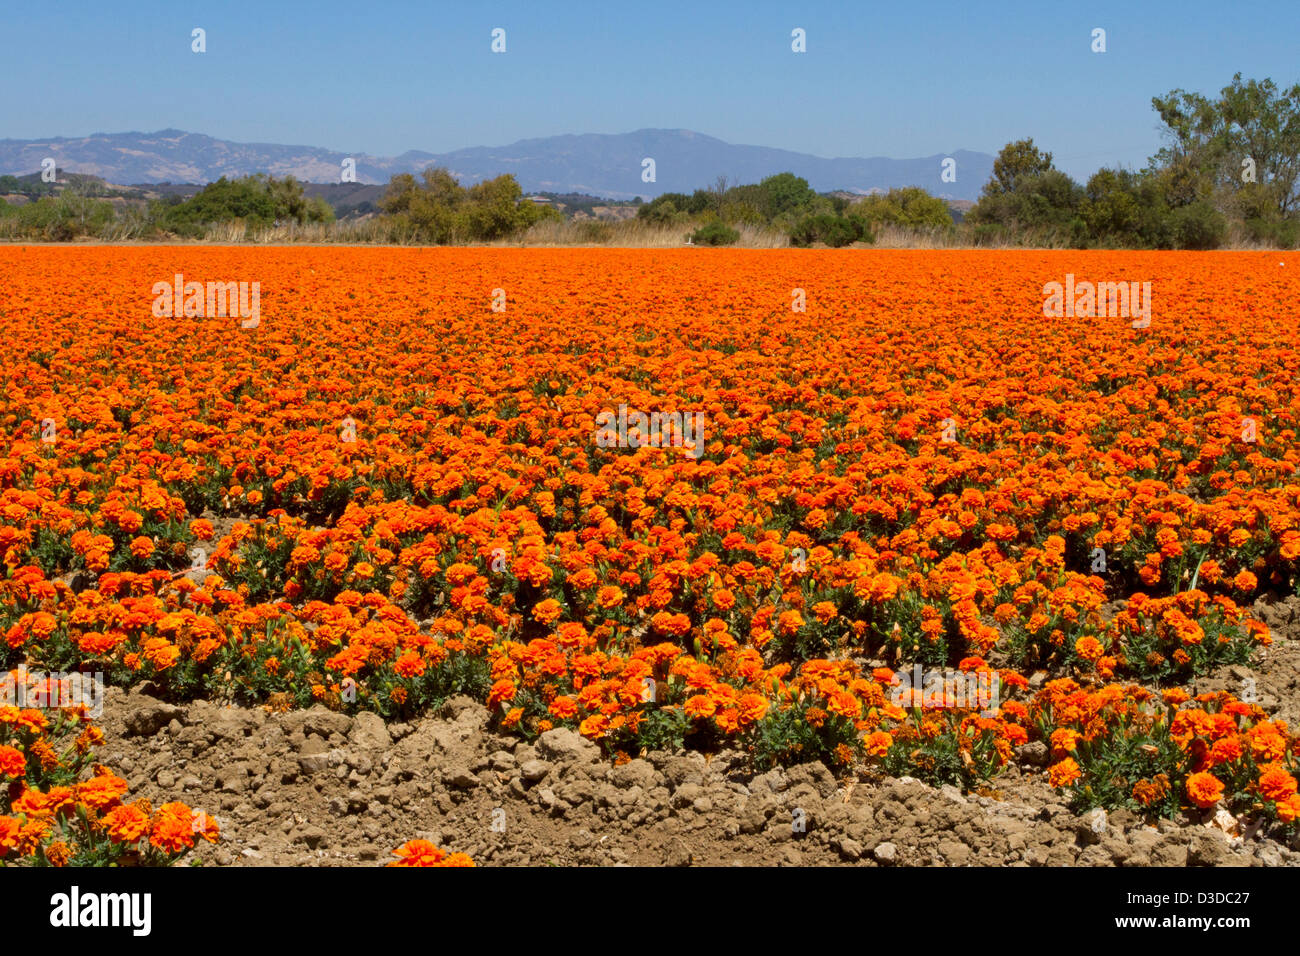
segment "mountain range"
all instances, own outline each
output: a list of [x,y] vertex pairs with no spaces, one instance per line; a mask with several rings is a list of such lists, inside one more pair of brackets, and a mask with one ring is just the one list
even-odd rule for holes
[[[756,182],[771,174],[788,171],[805,178],[817,191],[842,190],[862,194],[902,186],[920,186],[940,197],[961,200],[975,200],[992,173],[993,155],[965,150],[914,159],[866,158],[826,158],[783,149],[733,144],[690,130],[644,129],[622,134],[578,134],[529,139],[498,147],[471,147],[440,154],[413,150],[392,158],[306,146],[234,142],[174,129],[152,132],[98,133],[78,138],[59,137],[40,140],[0,139],[0,174],[22,175],[40,170],[43,158],[52,157],[60,170],[95,175],[116,184],[203,183],[260,172],[318,183],[340,182],[345,159],[353,159],[358,183],[385,183],[395,173],[416,173],[430,166],[448,167],[466,186],[507,172],[514,175],[525,192],[573,192],[618,199],[651,198],[665,192],[692,192],[725,175],[731,184]],[[642,180],[645,159],[654,159],[654,181]],[[941,176],[948,158],[949,180]]]

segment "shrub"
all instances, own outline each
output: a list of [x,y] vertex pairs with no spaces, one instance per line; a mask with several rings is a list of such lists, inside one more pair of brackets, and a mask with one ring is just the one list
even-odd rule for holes
[[1277,247],[1283,249],[1293,249],[1300,238],[1300,223],[1294,220],[1254,218],[1245,220],[1243,224],[1246,235],[1250,241]]
[[946,202],[917,187],[907,187],[869,196],[849,207],[849,216],[863,222],[867,228],[880,223],[888,223],[906,228],[929,229],[947,229],[953,226],[953,220]]
[[759,184],[759,206],[764,215],[771,220],[788,213],[796,213],[810,205],[818,198],[805,179],[788,172],[784,172],[763,179]]
[[393,176],[380,204],[386,225],[395,232],[434,244],[501,239],[522,231],[546,218],[560,219],[555,209],[520,200],[523,192],[512,175],[504,175],[476,184],[466,190],[447,169],[425,169],[422,186],[410,173]]
[[719,221],[714,221],[707,224],[694,231],[691,235],[692,242],[699,245],[718,246],[735,244],[739,239],[741,234],[736,230]]
[[1174,211],[1171,216],[1176,247],[1184,249],[1207,250],[1219,248],[1225,241],[1227,234],[1227,220],[1207,201],[1199,201]]
[[46,197],[18,208],[16,215],[19,231],[25,234],[54,241],[69,241],[81,235],[95,235],[114,219],[112,204],[66,193],[58,198]]
[[707,207],[707,198],[700,189],[695,194],[689,196],[683,193],[664,193],[638,209],[638,218],[656,225],[677,225],[685,223],[691,216],[701,214]]
[[832,247],[845,246],[857,240],[861,234],[859,223],[846,217],[824,214],[804,217],[791,232],[790,236],[792,244],[798,246],[808,246],[818,241]]
[[984,195],[967,216],[973,225],[995,223],[1013,230],[1036,230],[1064,238],[1070,236],[1085,195],[1083,189],[1065,174],[1055,170],[1045,172],[1021,175],[1015,181],[1015,190]]

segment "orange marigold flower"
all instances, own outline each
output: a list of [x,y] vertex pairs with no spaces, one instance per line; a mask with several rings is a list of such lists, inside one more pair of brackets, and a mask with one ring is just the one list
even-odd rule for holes
[[728,707],[720,710],[715,714],[714,719],[716,725],[723,733],[730,734],[737,733],[741,728],[739,714],[735,708]]
[[608,731],[610,723],[609,718],[601,714],[594,714],[584,719],[579,725],[578,732],[589,739],[598,739],[604,736]]
[[767,700],[759,694],[753,693],[748,693],[740,696],[737,702],[738,718],[741,726],[748,726],[762,719],[766,714],[769,706]]
[[149,815],[135,805],[119,805],[109,810],[101,819],[101,824],[115,843],[134,843],[143,837],[149,830]]
[[1144,807],[1148,807],[1162,799],[1169,793],[1170,786],[1168,777],[1164,774],[1158,774],[1151,780],[1140,780],[1134,787],[1132,793],[1135,800]]
[[476,866],[469,856],[463,853],[448,854],[427,840],[415,839],[408,842],[391,852],[399,859],[388,864],[389,867],[471,867]]
[[16,819],[9,816],[0,815],[0,858],[5,857],[19,846],[21,838],[22,824]]
[[165,670],[171,667],[179,660],[181,652],[179,647],[172,644],[164,638],[152,638],[145,641],[143,645],[145,659],[149,661],[157,670]]
[[487,703],[489,708],[494,709],[502,702],[513,700],[517,692],[515,682],[508,678],[502,678],[494,683],[489,692]]
[[65,842],[57,841],[48,845],[44,851],[45,858],[53,867],[60,868],[67,866],[73,855],[72,849]]
[[866,736],[864,745],[868,754],[877,757],[882,757],[886,755],[893,744],[893,738],[889,733],[882,731],[876,731]]
[[1198,772],[1189,776],[1186,785],[1186,793],[1190,800],[1199,807],[1203,809],[1214,806],[1222,797],[1224,790],[1224,784],[1212,774],[1207,772]]
[[0,746],[0,776],[15,778],[24,777],[26,770],[26,758],[22,752],[11,746]]
[[862,714],[862,702],[852,694],[840,690],[832,693],[828,699],[827,710],[831,713],[855,720]]
[[1081,733],[1069,728],[1057,728],[1050,736],[1050,744],[1053,757],[1059,759],[1066,754],[1076,751],[1078,741],[1083,738]]
[[1270,762],[1281,760],[1286,751],[1286,738],[1273,722],[1262,721],[1246,731],[1246,736],[1255,757],[1259,760]]
[[577,705],[574,699],[568,696],[557,696],[550,704],[547,711],[553,716],[561,720],[569,720],[575,717],[577,713]]
[[187,808],[185,815],[160,812],[154,822],[150,836],[150,845],[170,853],[177,853],[194,846],[194,835],[190,815]]
[[1240,742],[1234,738],[1223,738],[1214,742],[1210,750],[1209,757],[1211,765],[1216,766],[1220,764],[1232,762],[1241,758],[1243,754],[1243,749]]
[[778,629],[782,634],[789,635],[794,634],[805,623],[801,614],[795,610],[788,610],[780,614],[778,620]]
[[717,703],[708,694],[697,694],[686,699],[684,706],[684,712],[689,716],[696,719],[707,718],[713,716],[717,709]]
[[1052,787],[1060,788],[1071,785],[1081,777],[1081,770],[1077,762],[1070,756],[1049,767],[1049,781]]
[[[1274,805],[1279,820],[1284,823],[1291,823],[1300,817],[1300,794],[1294,794],[1289,797],[1279,801]],[[2,835],[0,835],[0,849],[3,849]]]
[[533,607],[532,615],[535,620],[545,625],[553,625],[563,613],[563,607],[557,600],[549,598],[540,602]]
[[1090,662],[1096,662],[1101,656],[1104,649],[1101,643],[1095,638],[1091,636],[1085,636],[1080,638],[1076,641],[1074,646],[1076,654],[1081,658]]
[[100,812],[116,804],[128,789],[127,781],[111,773],[105,773],[91,778],[75,787],[77,799],[95,811]]
[[426,665],[424,660],[419,654],[408,651],[400,656],[394,664],[394,670],[400,677],[407,678],[419,677],[425,673]]
[[1297,792],[1297,780],[1281,766],[1277,764],[1270,764],[1261,775],[1258,784],[1259,792],[1266,798],[1275,802],[1284,800]]

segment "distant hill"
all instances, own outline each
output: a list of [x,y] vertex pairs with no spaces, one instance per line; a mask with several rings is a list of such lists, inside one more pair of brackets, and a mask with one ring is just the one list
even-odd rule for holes
[[[116,206],[122,203],[138,205],[149,199],[160,198],[162,194],[155,191],[156,187],[148,186],[142,188],[105,183],[104,178],[88,174],[71,173],[61,168],[56,168],[54,181],[45,182],[39,172],[15,177],[11,174],[0,174],[0,198],[13,205],[20,205],[46,197],[57,197],[69,192],[92,199],[104,199],[113,201]],[[195,190],[199,187],[184,187]]]
[[[25,175],[39,170],[42,158],[53,157],[61,170],[97,176],[114,183],[151,184],[198,184],[260,172],[294,176],[305,182],[355,187],[358,206],[375,200],[362,189],[368,184],[385,184],[394,173],[420,171],[429,166],[445,166],[467,184],[511,172],[526,192],[579,193],[616,199],[651,198],[665,192],[688,192],[710,185],[720,174],[737,183],[752,182],[785,170],[806,178],[816,191],[842,190],[859,194],[913,184],[950,200],[975,200],[991,175],[993,155],[965,150],[914,159],[864,158],[826,158],[775,148],[732,144],[689,130],[644,129],[629,133],[565,135],[525,140],[499,147],[472,147],[441,154],[410,150],[394,158],[311,147],[225,141],[172,128],[152,133],[97,133],[86,137],[39,140],[0,139],[0,174]],[[348,157],[356,161],[356,184],[340,184],[341,163]],[[956,182],[942,182],[941,165],[946,156],[956,160]],[[642,160],[655,160],[655,182],[642,182]]]

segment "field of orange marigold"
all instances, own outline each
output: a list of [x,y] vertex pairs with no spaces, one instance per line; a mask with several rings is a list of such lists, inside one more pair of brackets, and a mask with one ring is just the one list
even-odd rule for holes
[[[1247,660],[1270,636],[1247,608],[1263,592],[1295,593],[1300,547],[1297,431],[1300,330],[1291,314],[1300,268],[1267,253],[893,252],[552,249],[13,247],[2,249],[0,398],[0,662],[8,669],[100,672],[119,685],[148,680],[165,695],[411,715],[459,692],[478,696],[500,728],[530,736],[565,725],[602,744],[616,761],[649,747],[744,748],[758,766],[819,758],[843,773],[899,773],[977,788],[1033,739],[1051,748],[1050,780],[1081,806],[1124,806],[1153,815],[1220,806],[1295,826],[1297,737],[1245,695],[1184,691],[1195,675]],[[1152,320],[1044,318],[1044,285],[1065,279],[1151,282]],[[259,283],[259,316],[211,315],[211,301],[158,318],[154,287],[182,281]],[[17,759],[0,767],[0,853],[12,853],[38,755],[17,739]],[[913,666],[995,682],[994,702],[898,692]],[[676,414],[688,430],[599,441],[600,422]],[[398,853],[404,861],[435,861],[414,843]]]

